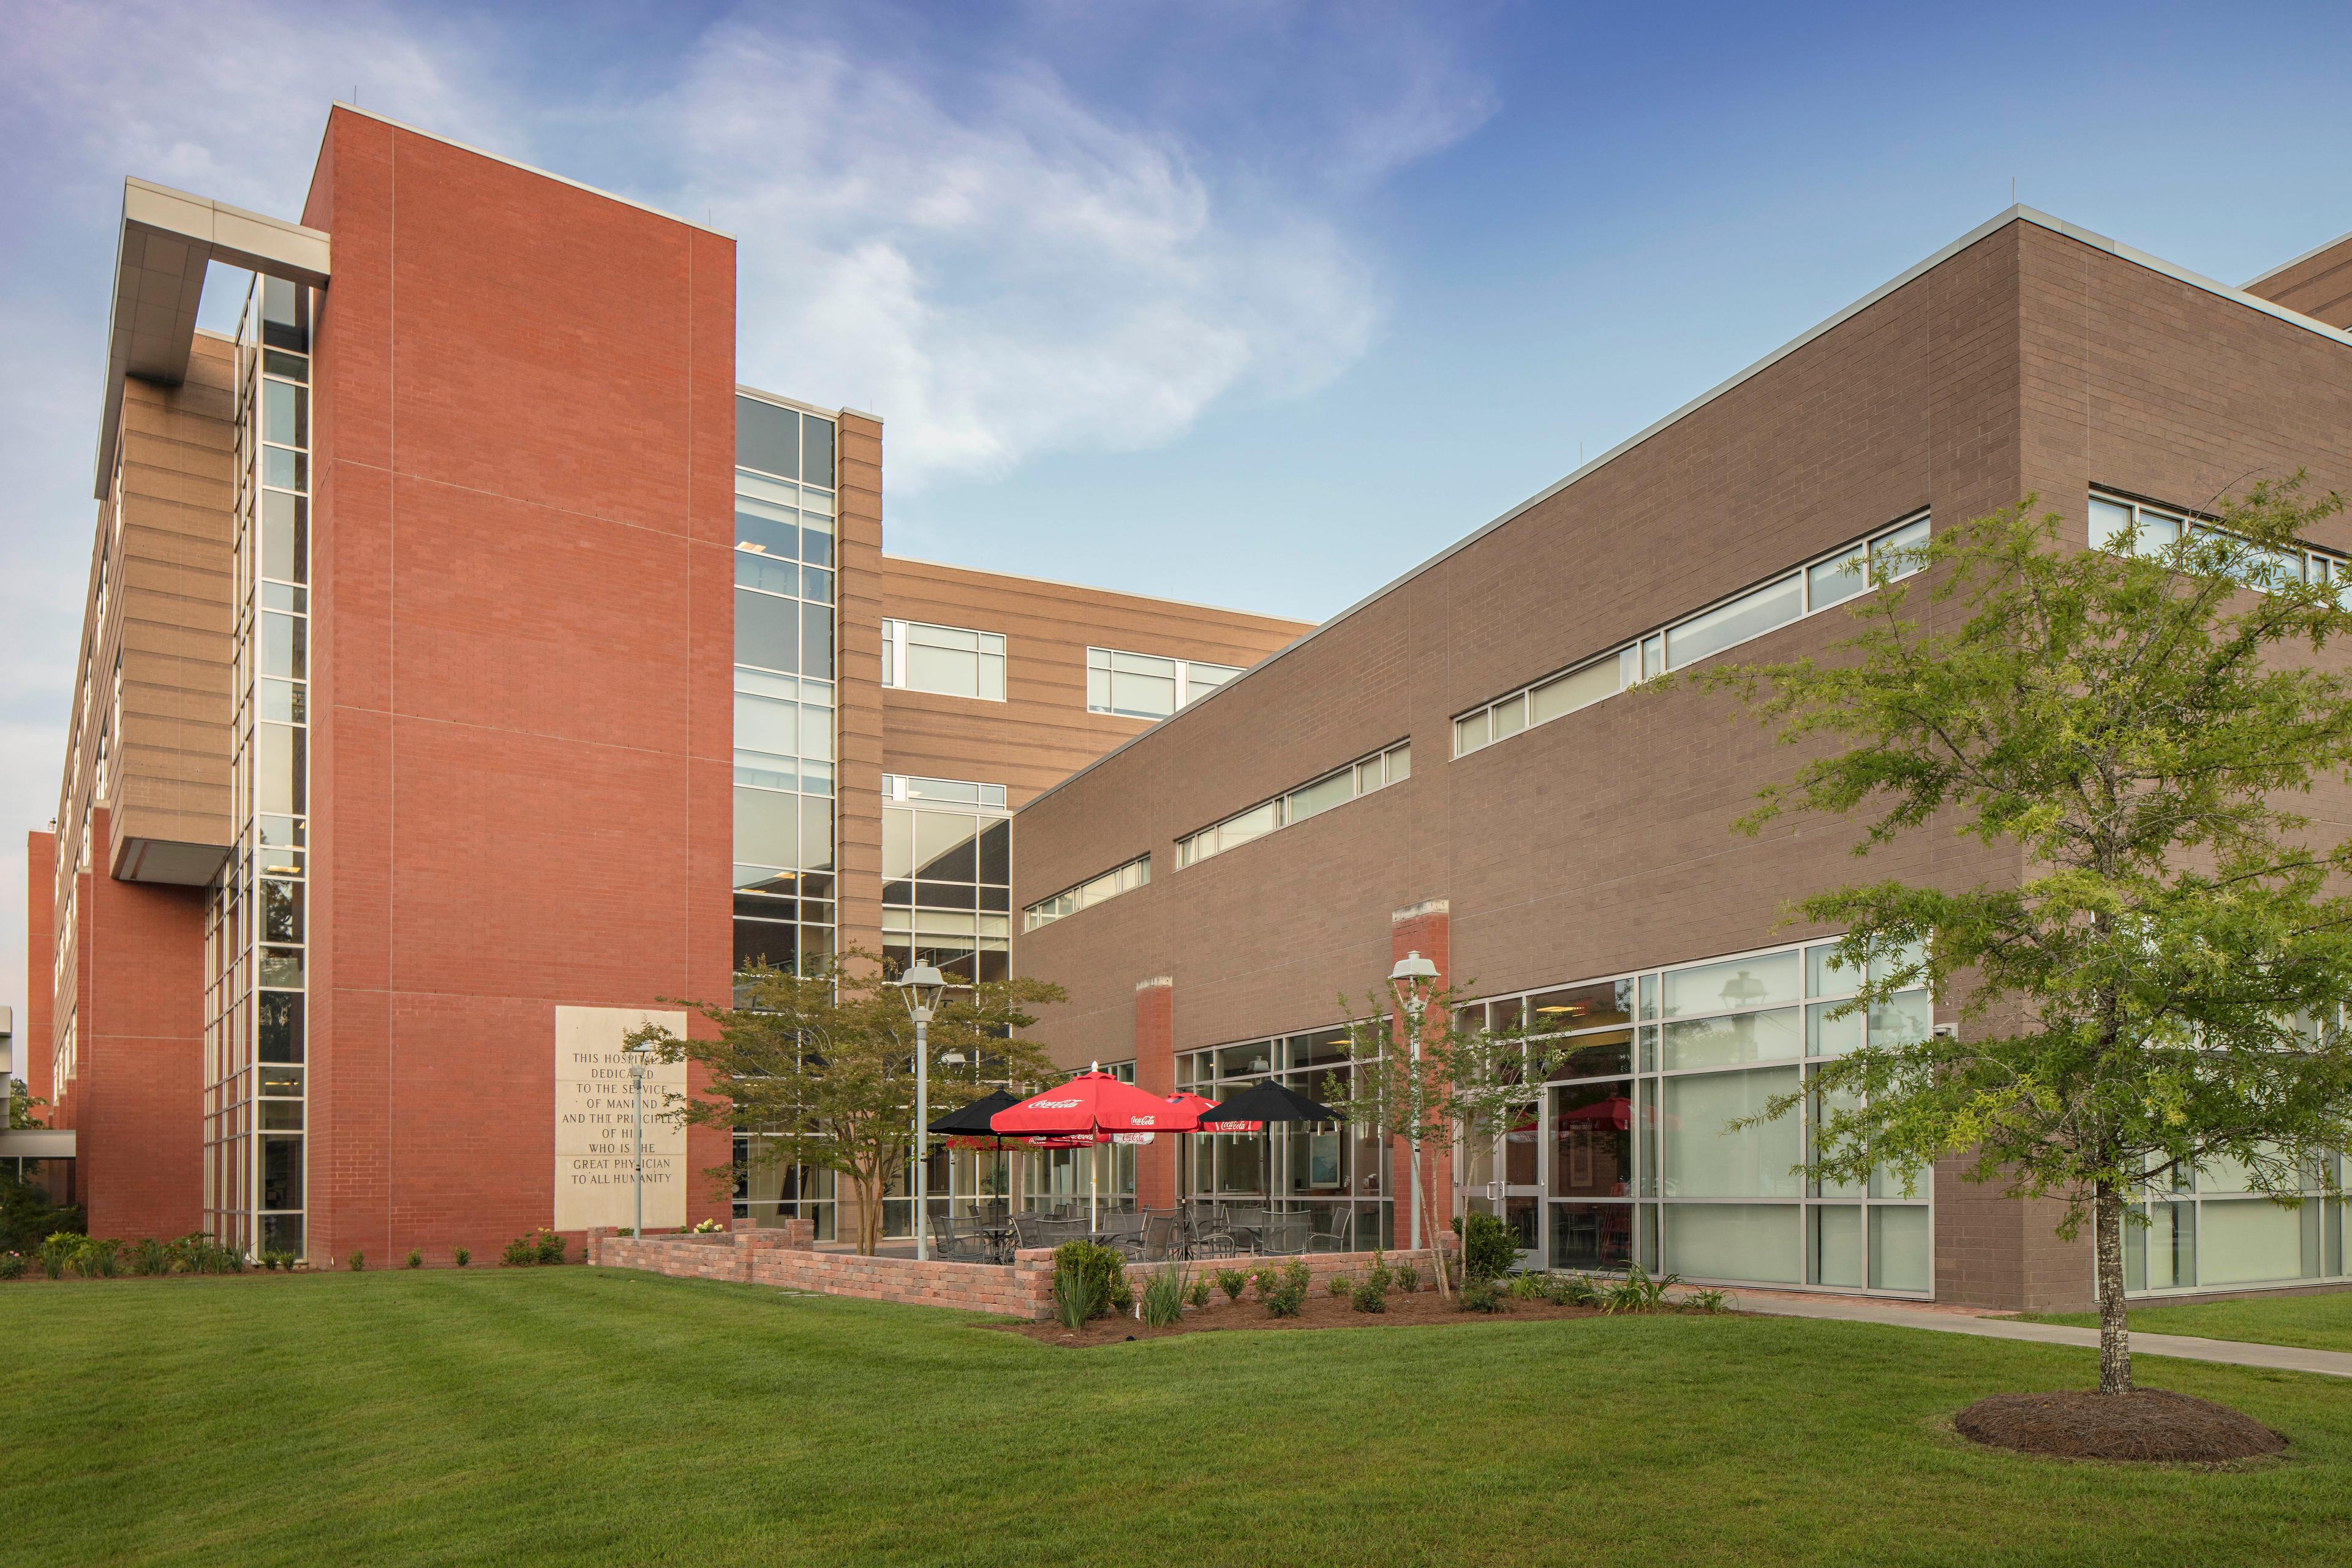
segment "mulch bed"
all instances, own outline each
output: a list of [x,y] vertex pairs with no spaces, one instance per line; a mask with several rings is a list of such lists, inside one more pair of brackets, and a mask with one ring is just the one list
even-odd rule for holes
[[991,1325],[1047,1343],[1081,1348],[1207,1331],[1340,1329],[1387,1326],[1422,1326],[1591,1317],[1600,1315],[1596,1308],[1506,1299],[1504,1311],[1491,1314],[1462,1311],[1430,1290],[1409,1296],[1391,1292],[1383,1313],[1355,1312],[1349,1302],[1318,1289],[1309,1296],[1300,1317],[1275,1318],[1250,1293],[1229,1302],[1220,1290],[1206,1308],[1188,1308],[1180,1324],[1156,1329],[1129,1315],[1094,1320],[1076,1333],[1052,1320]]
[[2283,1451],[2288,1445],[2284,1436],[2237,1411],[2207,1401],[2161,1390],[2143,1389],[2109,1397],[2089,1391],[1989,1395],[1959,1414],[1954,1425],[1963,1436],[1986,1446],[2063,1458],[2137,1461],[2218,1463],[2263,1457]]

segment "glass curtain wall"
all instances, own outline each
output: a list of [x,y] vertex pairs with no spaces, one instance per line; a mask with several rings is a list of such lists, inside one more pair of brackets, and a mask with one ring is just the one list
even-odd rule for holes
[[940,969],[951,984],[1002,980],[1009,976],[1011,928],[1010,900],[1011,819],[1002,785],[886,775],[883,814],[883,953],[886,970],[895,975],[919,958]]
[[835,428],[831,419],[760,398],[739,395],[737,436],[733,804],[735,962],[739,970],[761,961],[788,968],[829,955],[835,946]]
[[1857,1185],[1810,1183],[1802,1172],[1811,1118],[1799,1112],[1737,1131],[1727,1125],[1801,1088],[1815,1063],[1874,1041],[1924,1037],[1933,1022],[1928,994],[1914,990],[1863,1015],[1832,1016],[1856,989],[1854,975],[1832,963],[1829,945],[1817,942],[1580,984],[1476,1004],[1492,1027],[1555,1026],[1573,1052],[1555,1071],[1534,1114],[1491,1147],[1462,1151],[1457,1202],[1504,1215],[1533,1258],[1560,1268],[1620,1271],[1635,1260],[1697,1281],[1791,1285],[1924,1296],[1932,1290],[1932,1173],[1922,1172],[1911,1194],[1890,1171]]
[[305,1250],[306,1124],[309,557],[310,294],[304,287],[262,278],[249,293],[237,332],[240,357],[236,446],[231,773],[233,846],[207,900],[205,1196],[207,1227],[218,1240],[245,1250]]
[[[1281,1210],[1309,1213],[1318,1233],[1349,1226],[1355,1247],[1392,1247],[1396,1229],[1388,1186],[1389,1162],[1379,1139],[1344,1124],[1329,1127],[1275,1123],[1266,1132],[1193,1135],[1183,1140],[1179,1173],[1180,1197],[1242,1204],[1269,1204]],[[1220,1102],[1259,1082],[1274,1079],[1306,1096],[1336,1106],[1345,1098],[1351,1071],[1343,1028],[1264,1038],[1177,1056],[1176,1088]]]

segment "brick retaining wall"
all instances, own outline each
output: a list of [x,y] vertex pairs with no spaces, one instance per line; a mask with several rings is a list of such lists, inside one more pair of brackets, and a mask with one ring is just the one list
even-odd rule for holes
[[[978,1264],[815,1250],[812,1221],[793,1220],[776,1227],[751,1228],[744,1221],[731,1233],[623,1237],[607,1228],[589,1232],[586,1261],[593,1266],[636,1268],[677,1278],[723,1279],[833,1295],[992,1313],[1035,1321],[1050,1318],[1053,1258],[1051,1248],[1022,1249],[1010,1265]],[[1313,1254],[1306,1258],[1314,1287],[1320,1289],[1334,1274],[1357,1272],[1371,1263],[1372,1252]],[[1203,1276],[1226,1266],[1247,1271],[1277,1260],[1243,1258],[1191,1264]],[[1139,1283],[1169,1265],[1131,1264],[1128,1274]],[[1391,1265],[1417,1260],[1392,1252],[1386,1255]],[[1427,1275],[1425,1254],[1418,1264]]]

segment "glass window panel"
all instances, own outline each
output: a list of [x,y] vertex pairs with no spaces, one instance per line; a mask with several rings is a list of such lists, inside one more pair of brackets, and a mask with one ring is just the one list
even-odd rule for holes
[[1483,709],[1477,712],[1459,719],[1455,721],[1455,750],[1458,754],[1471,752],[1488,744],[1488,712]]
[[1194,661],[1187,664],[1187,701],[1196,700],[1230,681],[1242,672],[1239,668]]
[[733,791],[733,854],[738,862],[793,868],[802,865],[798,835],[798,798],[793,795],[738,786]]
[[1859,1010],[1838,1018],[1831,1016],[1842,1004],[1832,1003],[1812,1003],[1807,1009],[1806,1055],[1813,1057],[1830,1058],[1843,1056],[1859,1047],[1863,1040],[1864,1016]]
[[905,685],[916,690],[975,698],[980,694],[980,657],[977,652],[917,641],[913,634],[918,628],[908,627]]
[[736,543],[738,552],[789,563],[799,554],[797,515],[792,508],[751,496],[738,494],[734,505]]
[[737,971],[748,970],[762,963],[780,968],[793,968],[797,958],[796,928],[790,924],[739,918],[733,921],[734,967]]
[[1537,994],[1528,1000],[1529,1024],[1538,1028],[1570,1030],[1632,1021],[1633,981],[1619,980],[1557,990]]
[[793,601],[740,588],[736,590],[735,662],[789,674],[798,670],[800,606]]
[[1554,679],[1537,688],[1529,696],[1529,721],[1536,724],[1580,709],[1614,694],[1619,689],[1617,662],[1612,658]]
[[1120,661],[1130,660],[1134,656],[1114,655],[1114,668],[1109,674],[1110,707],[1114,712],[1129,716],[1157,718],[1173,713],[1176,704],[1176,684],[1172,661],[1152,659],[1140,662],[1159,668],[1144,672],[1119,668]]
[[1586,1271],[1624,1271],[1633,1259],[1633,1240],[1635,1209],[1631,1204],[1558,1203],[1551,1205],[1551,1268]]
[[803,567],[801,574],[803,595],[806,598],[823,604],[831,605],[834,596],[833,574],[830,571],[814,567]]
[[2093,547],[2117,553],[2123,551],[2132,521],[2132,510],[2127,506],[2093,496],[2089,502],[2089,539]]
[[1917,1044],[1928,1038],[1932,1031],[1933,1011],[1929,994],[1923,989],[1900,993],[1869,1009],[1869,1037],[1874,1046],[1891,1047]]
[[1524,696],[1514,696],[1494,705],[1491,710],[1493,737],[1498,741],[1525,728],[1527,721],[1526,702]]
[[[740,396],[736,399],[737,464],[789,479],[800,478],[801,416],[797,411],[754,398]],[[826,480],[821,481],[830,485],[830,465],[828,460]]]
[[303,900],[303,883],[262,878],[260,881],[261,939],[268,942],[299,942],[304,940]]
[[1644,679],[1662,673],[1664,667],[1664,637],[1654,634],[1643,639],[1641,651],[1642,668]]
[[800,803],[801,821],[801,867],[812,870],[830,871],[834,866],[834,829],[832,802],[827,798],[803,797]]
[[1737,1015],[1706,1020],[1673,1022],[1664,1026],[1663,1068],[1668,1069],[1716,1067],[1751,1062],[1792,1059],[1802,1054],[1804,1037],[1799,1009],[1787,1008],[1763,1013]]
[[1010,884],[1010,844],[1011,826],[1009,822],[998,821],[984,826],[980,835],[979,874],[981,882],[1002,886]]
[[258,681],[258,719],[280,722],[299,723],[306,721],[306,687],[291,680],[264,678]]
[[1555,1196],[1594,1198],[1632,1195],[1633,1110],[1631,1079],[1551,1089],[1554,1146],[1550,1190]]
[[799,753],[803,757],[829,762],[833,759],[833,731],[834,710],[829,708],[810,704],[801,707],[798,722]]
[[1863,593],[1869,585],[1866,548],[1858,548],[1850,554],[1832,561],[1815,563],[1808,571],[1808,603],[1811,610],[1818,611],[1843,602]]
[[261,522],[261,575],[291,583],[307,583],[307,499],[279,491],[265,489],[258,500]]
[[798,726],[797,705],[739,690],[734,695],[734,744],[740,749],[786,756],[796,754]]
[[260,1061],[277,1063],[300,1063],[305,1056],[304,997],[299,994],[281,992],[258,992],[255,1009],[258,1024],[258,1054]]
[[1550,1076],[1557,1079],[1570,1079],[1633,1071],[1633,1031],[1625,1029],[1577,1037],[1566,1043],[1569,1053],[1556,1062]]
[[1729,1122],[1760,1113],[1773,1097],[1793,1092],[1799,1085],[1796,1068],[1704,1074],[1664,1079],[1663,1173],[1665,1196],[1734,1197],[1798,1196],[1802,1130],[1795,1111],[1753,1127],[1727,1131]]
[[914,813],[914,875],[935,880],[967,882],[976,880],[976,842],[980,825],[975,817],[958,814],[928,810]]
[[1089,668],[1087,675],[1087,700],[1089,711],[1111,711],[1111,676],[1106,668]]
[[259,967],[259,984],[264,986],[287,989],[300,989],[304,983],[304,961],[301,950],[291,948],[265,948],[261,950]]
[[798,594],[800,568],[794,563],[744,551],[739,547],[734,557],[734,580],[739,586],[772,594],[790,595]]
[[285,815],[300,814],[305,808],[304,753],[306,731],[299,728],[272,723],[260,723],[256,726],[254,754],[254,785],[257,808],[258,812]]
[[804,416],[802,424],[803,457],[803,478],[805,482],[830,489],[836,489],[835,462],[835,428],[834,421],[814,416]]
[[2299,1214],[2259,1197],[2203,1203],[2199,1219],[2200,1237],[2199,1285],[2209,1286],[2261,1282],[2299,1278],[2302,1271],[2302,1228]]
[[1808,1283],[1826,1286],[1860,1288],[1864,1285],[1863,1237],[1864,1210],[1860,1205],[1812,1206],[1808,1211]]
[[1274,830],[1279,824],[1279,802],[1271,802],[1229,819],[1216,828],[1218,849],[1223,851],[1250,841]]
[[264,446],[261,449],[262,462],[262,485],[297,490],[307,489],[307,454],[282,447]]
[[1743,1008],[1780,1005],[1800,1001],[1800,953],[1790,952],[1665,972],[1664,980],[1664,1016],[1671,1018]]
[[265,612],[260,616],[261,672],[266,675],[299,679],[307,678],[307,618],[277,612]]
[[829,680],[834,675],[834,626],[832,615],[824,609],[812,605],[803,607],[801,617],[802,646],[800,669],[803,674],[814,679]]
[[1778,1283],[1801,1283],[1800,1230],[1802,1210],[1795,1205],[1683,1204],[1664,1205],[1664,1268],[1687,1279]]
[[1701,658],[1797,619],[1801,613],[1801,578],[1793,574],[1674,627],[1666,632],[1667,668],[1679,669]]
[[1869,1212],[1870,1250],[1870,1287],[1874,1289],[1927,1292],[1933,1285],[1930,1211],[1927,1206],[1888,1206],[1873,1205]]
[[1005,659],[1002,653],[982,652],[980,663],[980,697],[987,700],[1003,701],[1006,696],[1006,669]]
[[266,278],[261,280],[261,307],[262,342],[270,347],[302,353],[308,351],[308,289],[288,279]]
[[802,560],[809,565],[823,569],[831,569],[834,565],[834,536],[830,520],[804,510],[802,514],[800,551]]
[[265,441],[289,447],[307,447],[307,395],[303,389],[284,382],[266,379],[263,383],[262,436]]
[[1879,537],[1872,542],[1870,548],[1873,568],[1885,572],[1893,579],[1899,579],[1921,569],[1920,562],[1909,554],[1927,543],[1929,536],[1928,520],[1920,519]]
[[287,1137],[279,1136],[262,1138],[260,1204],[264,1209],[298,1209],[302,1206],[303,1179],[303,1141],[299,1136]]
[[1834,944],[1822,943],[1805,949],[1807,970],[1807,995],[1837,997],[1850,995],[1859,988],[1862,977],[1858,971],[1836,961]]
[[1353,770],[1349,769],[1332,774],[1289,795],[1285,801],[1284,819],[1287,823],[1296,823],[1351,800],[1355,794]]

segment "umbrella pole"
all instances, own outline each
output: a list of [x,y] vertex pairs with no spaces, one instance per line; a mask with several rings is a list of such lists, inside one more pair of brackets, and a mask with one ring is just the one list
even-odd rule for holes
[[1097,1205],[1099,1152],[1102,1145],[1097,1144],[1089,1148],[1089,1230],[1096,1233],[1099,1232]]

